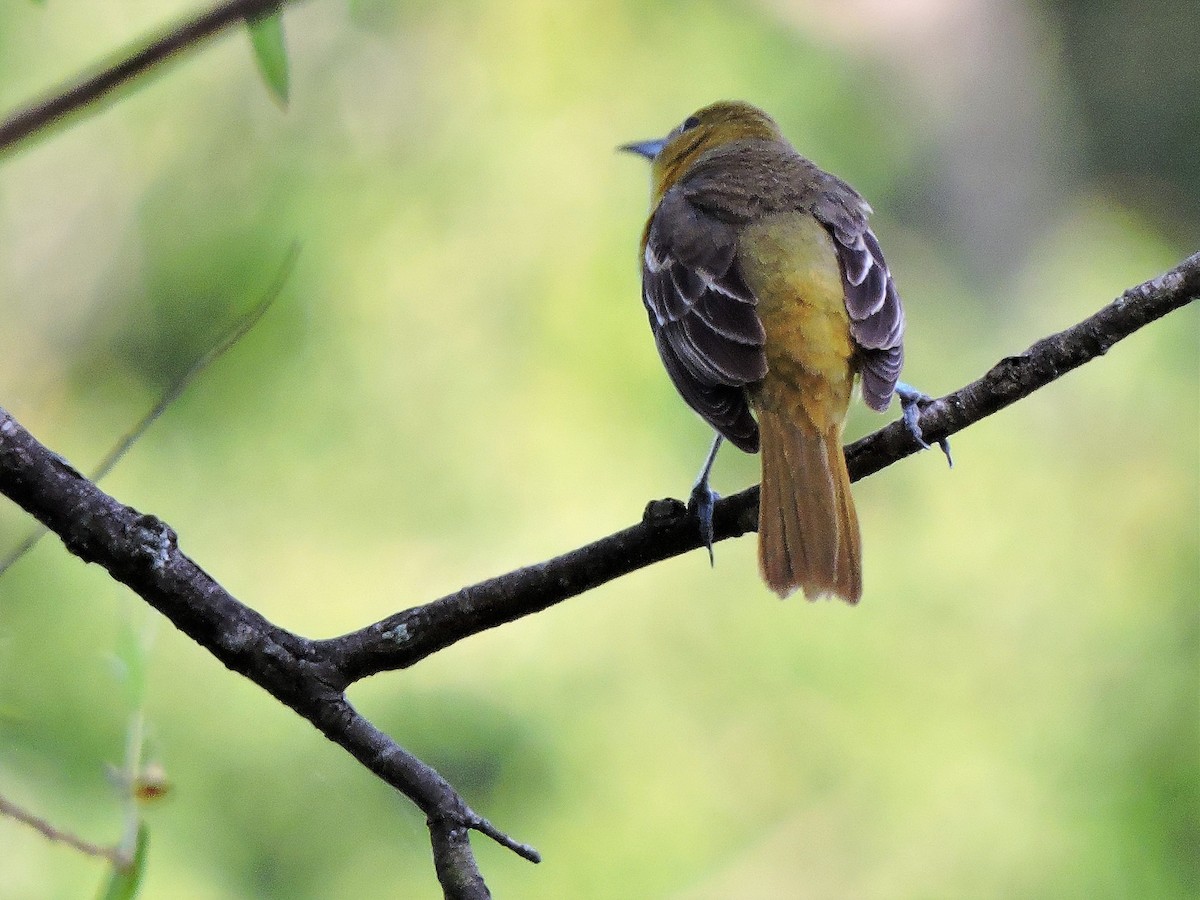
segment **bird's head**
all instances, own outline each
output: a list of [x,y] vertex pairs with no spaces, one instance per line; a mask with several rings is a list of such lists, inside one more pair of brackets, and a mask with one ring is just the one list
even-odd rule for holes
[[773,119],[757,107],[741,101],[721,101],[703,108],[689,116],[664,138],[631,143],[621,146],[620,150],[635,153],[652,161],[653,205],[657,205],[663,195],[700,155],[707,151],[734,141],[753,139],[782,140],[782,134]]

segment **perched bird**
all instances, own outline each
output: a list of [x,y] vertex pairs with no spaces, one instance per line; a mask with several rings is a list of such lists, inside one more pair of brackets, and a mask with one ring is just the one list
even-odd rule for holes
[[[707,479],[722,439],[763,458],[758,529],[760,570],[767,585],[783,598],[800,588],[809,599],[832,595],[856,604],[863,591],[860,532],[842,448],[843,426],[857,379],[867,405],[882,412],[896,391],[903,358],[904,311],[868,217],[872,209],[854,189],[797,153],[768,114],[744,102],[717,102],[688,117],[665,138],[621,147],[652,160],[651,213],[642,237],[643,296],[655,342],[668,374],[685,401],[718,432],[692,496],[711,555],[713,493]],[[925,396],[906,388],[901,398],[912,405]],[[917,438],[915,405],[904,416]]]

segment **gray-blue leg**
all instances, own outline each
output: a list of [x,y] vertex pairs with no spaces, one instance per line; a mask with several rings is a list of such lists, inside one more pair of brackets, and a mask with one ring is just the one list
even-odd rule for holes
[[[923,449],[930,449],[931,445],[924,439],[919,423],[919,416],[922,408],[932,402],[933,398],[904,382],[897,382],[895,392],[900,401],[902,409],[902,420],[910,433]],[[951,468],[953,461],[948,440],[943,439],[938,442]]]
[[702,540],[709,553],[711,564],[715,564],[713,549],[713,512],[715,503],[720,497],[709,485],[709,477],[723,437],[717,433],[691,493],[689,507],[697,516]]

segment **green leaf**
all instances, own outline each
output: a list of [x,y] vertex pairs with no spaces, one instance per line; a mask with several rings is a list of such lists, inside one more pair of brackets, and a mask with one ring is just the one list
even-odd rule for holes
[[260,72],[268,86],[283,105],[287,105],[289,94],[289,66],[284,38],[281,9],[262,17],[252,19],[247,22],[250,38]]
[[131,900],[137,895],[144,874],[148,845],[148,829],[144,821],[139,823],[135,851],[129,866],[121,868],[114,865],[108,879],[97,900]]

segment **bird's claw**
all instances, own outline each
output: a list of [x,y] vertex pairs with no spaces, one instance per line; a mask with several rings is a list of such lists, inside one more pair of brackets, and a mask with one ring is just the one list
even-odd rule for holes
[[[906,383],[900,382],[896,384],[895,392],[900,401],[902,409],[902,420],[906,428],[922,449],[931,449],[931,445],[925,440],[919,422],[919,418],[922,410],[934,402],[934,398]],[[948,439],[942,438],[937,442],[945,456],[949,466],[954,467]]]
[[721,496],[710,488],[706,479],[697,482],[692,491],[687,508],[697,517],[702,543],[707,548],[710,559],[710,565],[716,565],[713,550],[714,535],[713,518],[715,503]]

